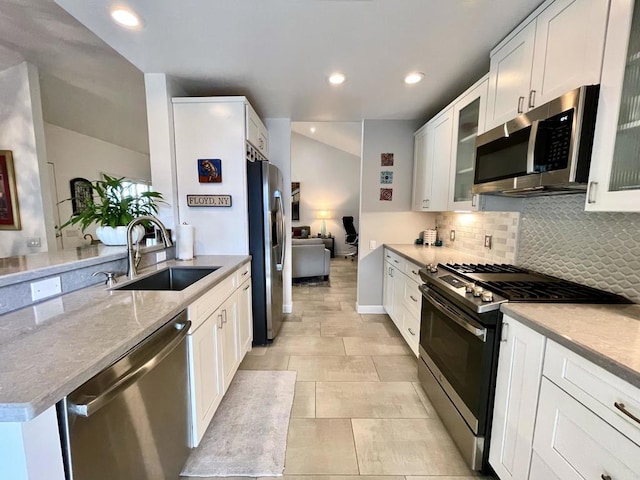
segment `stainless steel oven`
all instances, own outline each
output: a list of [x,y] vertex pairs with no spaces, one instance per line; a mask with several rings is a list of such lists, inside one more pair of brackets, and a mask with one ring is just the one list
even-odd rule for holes
[[420,287],[423,296],[421,318],[419,357],[419,373],[420,381],[467,463],[473,470],[481,470],[486,460],[484,445],[488,430],[493,392],[495,388],[495,374],[498,348],[497,335],[499,311],[476,313],[456,303],[446,296],[446,291],[439,290],[432,285],[427,284]]

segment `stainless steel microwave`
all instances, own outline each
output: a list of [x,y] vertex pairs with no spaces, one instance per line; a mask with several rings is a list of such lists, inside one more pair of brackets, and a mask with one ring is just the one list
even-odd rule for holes
[[577,88],[567,93],[477,137],[476,146],[473,193],[498,194],[510,196],[526,196],[585,191],[588,180],[599,90],[599,84]]

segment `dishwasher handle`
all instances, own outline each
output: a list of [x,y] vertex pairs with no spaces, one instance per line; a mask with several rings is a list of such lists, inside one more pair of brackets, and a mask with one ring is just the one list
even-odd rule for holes
[[114,382],[104,387],[101,391],[94,395],[87,395],[82,397],[90,400],[82,403],[76,403],[69,401],[68,406],[68,410],[79,416],[88,417],[94,414],[113,400],[125,390],[152,370],[178,346],[187,335],[192,322],[187,320],[186,322],[174,322],[175,331],[158,352],[141,364],[132,366],[133,367]]

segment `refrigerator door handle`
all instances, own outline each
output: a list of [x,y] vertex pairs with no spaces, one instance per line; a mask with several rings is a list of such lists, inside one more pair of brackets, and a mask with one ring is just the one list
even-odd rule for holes
[[278,224],[279,222],[278,229],[279,236],[278,243],[280,247],[280,262],[276,265],[277,271],[282,271],[284,266],[285,252],[285,242],[284,211],[281,192],[277,191],[273,193],[277,203],[277,211],[279,215]]

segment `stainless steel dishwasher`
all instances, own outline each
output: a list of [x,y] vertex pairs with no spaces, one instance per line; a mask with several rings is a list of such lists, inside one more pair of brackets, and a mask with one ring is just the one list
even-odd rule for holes
[[176,480],[189,453],[188,440],[188,381],[186,335],[190,325],[185,311],[176,317],[113,364],[80,387],[57,405],[65,453],[65,467],[68,480]]

